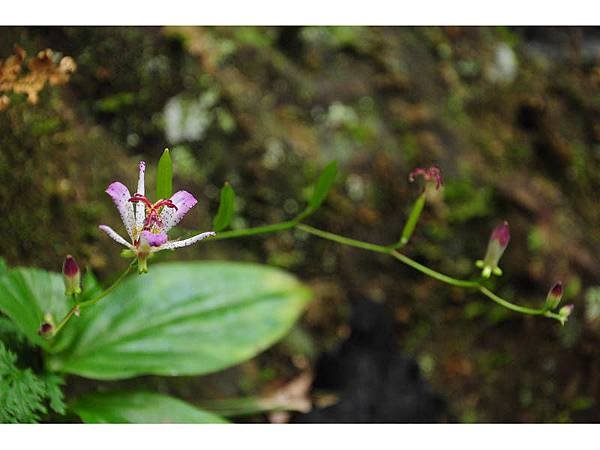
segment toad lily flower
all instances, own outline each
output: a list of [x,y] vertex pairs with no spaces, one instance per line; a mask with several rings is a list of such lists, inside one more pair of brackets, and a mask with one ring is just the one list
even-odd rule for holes
[[139,178],[137,192],[132,196],[125,185],[117,181],[109,185],[106,191],[113,200],[120,214],[131,242],[127,241],[107,225],[100,225],[99,228],[115,241],[131,250],[138,260],[138,269],[139,273],[147,272],[147,259],[151,254],[162,250],[179,248],[191,245],[208,237],[215,236],[215,232],[205,232],[183,240],[169,241],[167,233],[171,228],[178,224],[191,208],[196,205],[197,201],[195,197],[187,191],[181,190],[172,195],[170,199],[160,199],[153,204],[145,195],[144,175],[145,171],[145,164],[142,160],[139,165]]
[[502,275],[502,271],[498,266],[498,262],[506,249],[510,240],[510,234],[508,222],[505,221],[496,227],[492,232],[484,259],[476,262],[477,267],[482,268],[482,276],[485,278],[489,278],[493,274],[498,276]]

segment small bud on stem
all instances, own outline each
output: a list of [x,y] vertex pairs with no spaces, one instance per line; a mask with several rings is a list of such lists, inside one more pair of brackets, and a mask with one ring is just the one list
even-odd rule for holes
[[54,328],[53,325],[47,322],[43,322],[45,323],[42,323],[38,331],[38,334],[43,337],[49,337],[52,333]]
[[38,329],[38,333],[41,337],[45,338],[49,338],[53,336],[55,329],[54,321],[52,316],[49,312],[44,315],[44,320]]
[[482,276],[485,278],[489,278],[493,274],[498,276],[502,275],[502,271],[498,266],[499,261],[507,247],[510,240],[510,232],[508,222],[506,221],[499,225],[492,231],[484,259],[476,262],[477,267],[482,268]]
[[562,282],[559,281],[552,287],[548,293],[545,304],[544,309],[553,310],[557,308],[562,298],[563,292],[563,287]]
[[67,255],[63,264],[63,278],[65,286],[65,295],[69,296],[72,295],[76,295],[81,293],[81,288],[80,283],[81,273],[76,261],[71,255]]

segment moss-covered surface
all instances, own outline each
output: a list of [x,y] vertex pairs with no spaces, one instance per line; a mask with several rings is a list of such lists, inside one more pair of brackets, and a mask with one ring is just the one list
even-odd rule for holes
[[[300,211],[309,183],[328,160],[339,159],[343,177],[311,223],[334,232],[379,243],[395,242],[418,189],[407,182],[407,174],[416,166],[437,163],[445,174],[444,194],[430,202],[406,252],[440,270],[461,277],[470,276],[487,243],[489,230],[504,218],[511,224],[512,242],[501,263],[505,273],[496,288],[520,304],[538,305],[555,279],[566,281],[566,301],[576,304],[575,315],[564,328],[550,320],[517,316],[472,293],[438,284],[386,257],[336,245],[294,232],[210,243],[163,258],[221,258],[258,261],[285,267],[313,286],[319,295],[300,326],[285,342],[240,368],[206,378],[137,380],[193,401],[203,395],[238,395],[271,388],[312,365],[319,355],[344,341],[349,334],[348,317],[354,304],[365,300],[382,304],[394,319],[393,335],[400,348],[417,358],[425,376],[448,404],[447,421],[596,421],[600,412],[600,354],[596,299],[590,287],[599,284],[600,212],[597,202],[600,179],[600,65],[593,55],[593,31],[484,28],[303,28],[3,28],[0,32],[0,59],[10,54],[16,42],[31,54],[46,47],[74,58],[79,68],[66,86],[45,88],[35,106],[15,96],[11,106],[0,114],[0,202],[2,209],[0,253],[9,263],[59,269],[64,254],[71,253],[105,279],[126,263],[118,257],[119,249],[97,231],[99,222],[121,227],[104,189],[115,178],[133,186],[138,159],[155,162],[165,146],[171,147],[175,163],[175,184],[197,194],[201,201],[184,225],[188,229],[207,229],[218,206],[218,190],[227,179],[240,197],[233,225],[238,228],[285,220]],[[96,388],[93,382],[72,378],[69,395]]]

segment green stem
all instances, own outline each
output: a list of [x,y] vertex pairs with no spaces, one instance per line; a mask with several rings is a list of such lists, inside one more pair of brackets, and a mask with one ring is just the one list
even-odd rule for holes
[[274,232],[282,231],[293,228],[297,223],[296,219],[291,221],[283,222],[278,223],[269,225],[250,228],[238,230],[232,230],[224,232],[219,232],[216,236],[206,239],[209,240],[219,240],[232,238],[243,237]]
[[467,288],[476,288],[480,286],[479,281],[457,279],[436,271],[400,253],[393,249],[390,253],[393,257],[428,276],[450,285]]
[[66,324],[70,319],[78,310],[78,305],[74,305],[58,324],[54,330],[52,334],[52,337],[56,336],[58,333]]
[[81,309],[91,306],[95,304],[115,289],[124,279],[129,273],[136,263],[134,258],[127,268],[112,285],[111,285],[95,298],[84,302],[79,303],[77,306]]
[[134,266],[135,266],[136,260],[133,260],[127,268],[119,277],[115,282],[96,297],[90,300],[85,301],[77,304],[73,306],[58,324],[55,328],[52,337],[56,336],[61,329],[66,325],[73,315],[79,312],[83,309],[93,305],[97,303],[115,289],[123,280],[129,273]]
[[425,204],[426,200],[425,190],[417,199],[414,204],[412,208],[406,223],[401,234],[401,239],[393,247],[397,249],[407,244],[416,226]]
[[349,238],[315,228],[305,224],[298,224],[296,227],[301,230],[306,232],[328,240],[350,246],[380,253],[389,254],[391,253],[391,249],[387,247],[375,244],[365,242]]
[[532,315],[543,315],[543,316],[556,319],[560,321],[560,315],[545,309],[536,309],[520,306],[509,302],[500,297],[485,287],[480,285],[478,289],[481,293],[500,305],[506,308],[523,314]]
[[559,314],[543,309],[535,309],[516,305],[502,298],[482,285],[479,280],[465,280],[454,278],[434,270],[395,250],[398,243],[391,246],[384,246],[366,242],[342,236],[307,225],[299,222],[300,216],[292,220],[265,226],[239,230],[235,230],[217,234],[214,240],[240,237],[282,231],[295,228],[324,239],[361,249],[389,255],[418,271],[434,279],[453,286],[476,289],[481,293],[500,305],[513,311],[529,315],[539,315],[561,321]]

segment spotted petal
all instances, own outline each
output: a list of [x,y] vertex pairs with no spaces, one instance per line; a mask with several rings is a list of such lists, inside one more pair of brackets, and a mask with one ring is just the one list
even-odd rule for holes
[[153,250],[158,251],[168,249],[172,249],[179,248],[191,245],[206,238],[211,237],[217,234],[214,232],[206,232],[199,234],[190,238],[178,241],[171,241],[156,248]]
[[[135,206],[135,211],[136,233],[143,229],[145,218],[145,209],[146,207],[144,203],[138,202]],[[138,181],[137,194],[144,196],[145,194],[145,162],[140,160],[139,167],[139,177]]]
[[163,224],[162,232],[166,232],[179,223],[191,208],[196,205],[197,201],[195,197],[187,191],[182,190],[175,193],[170,199],[177,208],[178,209],[172,208],[164,207],[160,215],[160,219]]
[[129,200],[131,198],[131,194],[126,186],[119,182],[114,182],[109,185],[106,191],[112,198],[120,214],[128,234],[133,242],[134,238],[133,232],[135,225],[134,206]]
[[99,229],[106,233],[106,234],[120,244],[127,247],[134,250],[134,246],[123,238],[110,227],[106,225],[101,225],[100,224]]

